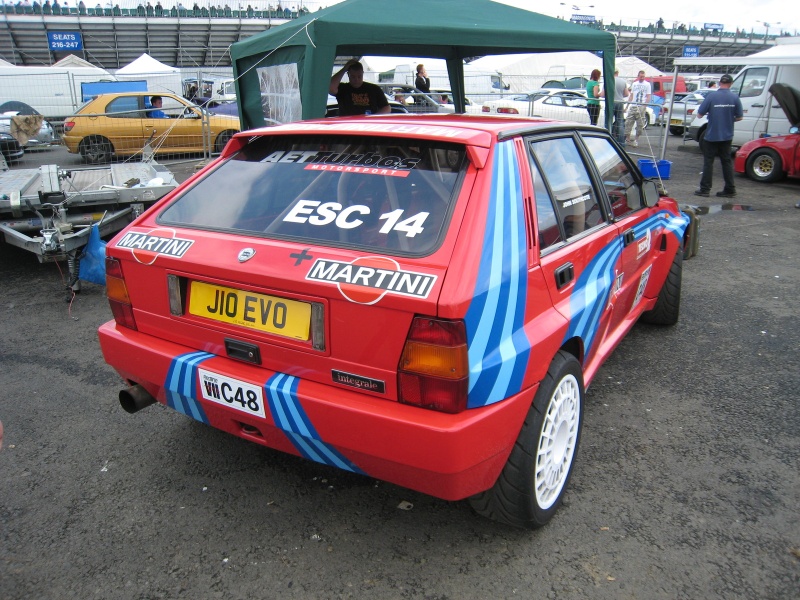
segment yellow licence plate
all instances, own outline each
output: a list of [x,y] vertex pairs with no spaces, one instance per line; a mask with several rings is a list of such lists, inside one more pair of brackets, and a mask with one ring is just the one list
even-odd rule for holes
[[683,123],[684,122],[680,119],[671,119],[670,122],[671,125],[682,125]]
[[192,281],[189,302],[189,313],[193,315],[233,324],[260,331],[300,340],[309,340],[311,305],[308,303],[196,281]]

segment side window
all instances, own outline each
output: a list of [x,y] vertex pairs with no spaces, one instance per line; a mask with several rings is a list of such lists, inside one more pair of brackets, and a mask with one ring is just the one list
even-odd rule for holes
[[573,139],[569,137],[532,142],[531,148],[540,166],[556,209],[556,214],[568,239],[581,234],[585,231],[602,223],[604,219],[596,194],[591,183],[591,179]]
[[134,96],[124,96],[115,99],[107,105],[106,110],[110,118],[141,118],[141,113],[139,110],[138,97]]
[[171,118],[181,118],[185,113],[187,106],[177,100],[178,99],[169,96],[162,97],[163,104],[162,108],[163,112]]
[[639,187],[636,183],[627,163],[622,158],[615,147],[605,138],[585,136],[584,140],[600,173],[604,187],[609,198],[613,218],[618,218],[644,207]]
[[769,67],[760,67],[756,68],[747,69],[744,73],[739,75],[731,86],[731,90],[735,92],[742,98],[760,96],[763,92],[769,71]]
[[564,106],[564,101],[562,97],[558,95],[552,95],[543,101],[543,104],[549,105]]
[[538,167],[535,162],[531,161],[536,207],[537,223],[537,236],[540,252],[559,242],[563,242],[563,238],[550,194]]

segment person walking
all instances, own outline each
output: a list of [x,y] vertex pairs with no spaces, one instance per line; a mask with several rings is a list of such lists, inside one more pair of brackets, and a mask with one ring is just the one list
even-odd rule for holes
[[698,109],[696,114],[700,117],[708,115],[708,123],[701,149],[703,156],[703,169],[700,182],[700,188],[694,192],[696,196],[709,197],[712,186],[712,177],[715,158],[719,157],[724,181],[724,189],[716,194],[717,197],[732,198],[736,196],[731,148],[735,122],[743,119],[743,107],[738,95],[729,89],[734,79],[726,73],[720,78],[719,89],[708,94]]
[[600,111],[600,102],[599,100],[602,96],[599,81],[602,72],[598,69],[594,69],[590,74],[590,78],[586,85],[587,99],[587,112],[588,110],[591,125],[597,125]]
[[630,93],[627,83],[624,78],[619,76],[619,70],[615,70],[614,75],[614,120],[612,128],[612,136],[624,147],[625,145],[625,102]]
[[[625,123],[625,135],[627,142],[634,147],[638,147],[638,139],[645,128],[647,123],[646,118],[646,108],[651,99],[652,93],[651,83],[645,80],[645,70],[639,70],[637,79],[630,87],[630,95],[629,99],[632,104],[630,105]],[[635,125],[636,133],[634,138],[631,137]]]

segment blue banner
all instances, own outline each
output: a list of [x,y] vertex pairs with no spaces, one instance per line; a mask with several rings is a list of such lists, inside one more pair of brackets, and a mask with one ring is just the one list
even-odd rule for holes
[[699,57],[699,46],[683,46],[683,52],[682,56],[688,58],[694,58]]
[[597,19],[593,16],[589,15],[585,15],[573,14],[570,19],[571,22],[580,23],[594,23]]
[[80,32],[48,32],[48,40],[49,50],[58,52],[59,51],[74,51],[83,50],[82,36]]

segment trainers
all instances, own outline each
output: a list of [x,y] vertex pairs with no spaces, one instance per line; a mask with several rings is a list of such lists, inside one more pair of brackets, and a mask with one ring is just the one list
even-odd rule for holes
[[637,140],[633,140],[630,144],[633,147],[638,147],[638,142]]
[[716,195],[717,197],[728,198],[732,198],[736,196],[736,192],[734,191],[728,191],[722,190],[724,191],[717,192]]
[[699,189],[694,191],[694,195],[699,196],[705,197],[709,197],[710,195],[711,194],[707,191],[706,191]]

